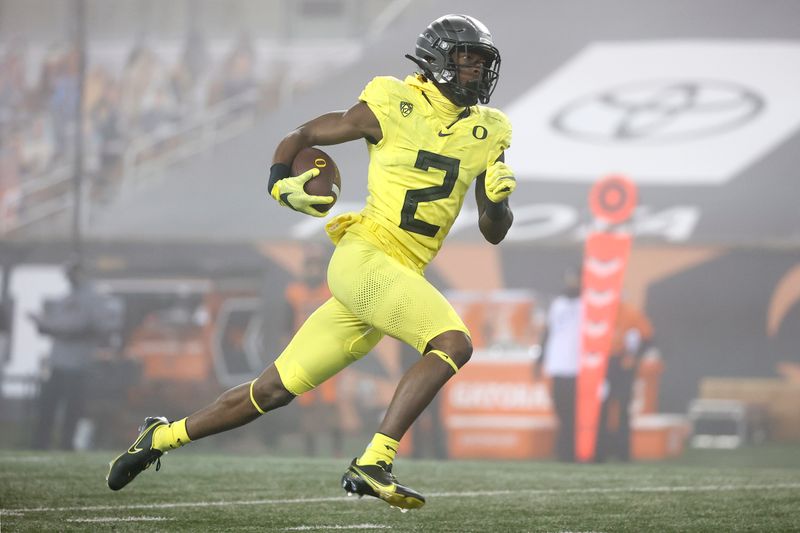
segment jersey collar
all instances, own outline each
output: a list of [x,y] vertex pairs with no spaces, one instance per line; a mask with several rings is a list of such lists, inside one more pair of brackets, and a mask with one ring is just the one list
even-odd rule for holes
[[435,84],[418,74],[416,75],[410,75],[405,79],[405,83],[415,88],[421,92],[424,98],[428,101],[436,116],[443,124],[449,124],[445,128],[450,128],[459,120],[470,115],[470,108],[457,106],[444,96]]

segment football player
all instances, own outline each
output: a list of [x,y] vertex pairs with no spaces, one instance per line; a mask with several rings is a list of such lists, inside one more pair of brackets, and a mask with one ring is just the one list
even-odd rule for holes
[[324,114],[291,131],[276,147],[268,184],[271,195],[282,205],[312,216],[323,216],[312,205],[333,202],[333,197],[308,196],[302,186],[319,171],[315,169],[291,177],[290,164],[302,148],[365,139],[370,157],[366,206],[361,212],[336,216],[325,228],[336,246],[327,271],[332,296],[301,327],[281,355],[256,379],[225,392],[212,404],[183,419],[170,423],[162,417],[148,417],[132,447],[112,462],[108,477],[109,488],[119,490],[166,452],[195,440],[246,424],[304,394],[369,352],[385,334],[414,346],[421,356],[401,379],[380,427],[362,455],[354,459],[341,480],[346,492],[374,496],[402,509],[422,507],[426,499],[418,492],[399,483],[391,470],[400,439],[444,384],[471,358],[472,346],[468,329],[446,299],[423,276],[424,267],[435,257],[456,218],[470,186],[474,181],[479,227],[486,240],[495,245],[503,240],[514,219],[507,200],[517,186],[512,171],[503,161],[511,140],[511,127],[505,114],[487,105],[499,78],[500,54],[486,25],[467,15],[446,15],[432,22],[418,37],[414,54],[407,56],[420,70],[404,80],[378,76],[368,83],[351,109]]

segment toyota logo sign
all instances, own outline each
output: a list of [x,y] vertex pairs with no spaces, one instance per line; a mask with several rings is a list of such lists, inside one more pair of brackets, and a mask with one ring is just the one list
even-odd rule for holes
[[559,133],[577,140],[595,143],[679,143],[720,134],[736,129],[753,120],[765,108],[764,98],[753,90],[732,82],[701,80],[655,80],[627,84],[606,89],[572,101],[558,111],[552,119],[551,126]]

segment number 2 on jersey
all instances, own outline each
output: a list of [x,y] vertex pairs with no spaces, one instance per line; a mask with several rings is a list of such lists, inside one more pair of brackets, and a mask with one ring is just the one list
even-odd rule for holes
[[414,167],[428,172],[431,167],[445,172],[443,184],[439,185],[407,191],[403,205],[399,227],[409,231],[433,238],[441,227],[415,218],[415,213],[420,202],[431,202],[449,197],[454,188],[459,172],[460,160],[420,149]]

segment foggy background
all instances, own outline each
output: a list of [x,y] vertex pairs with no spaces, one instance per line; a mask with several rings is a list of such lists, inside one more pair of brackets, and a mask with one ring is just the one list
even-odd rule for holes
[[[126,446],[144,415],[185,416],[230,387],[252,379],[275,358],[290,337],[297,311],[286,288],[296,281],[316,280],[314,261],[331,253],[321,221],[278,207],[265,188],[275,144],[291,129],[325,111],[350,107],[374,75],[406,76],[415,66],[403,57],[429,22],[450,11],[474,15],[490,28],[502,55],[501,77],[490,104],[508,113],[515,133],[506,161],[517,171],[518,187],[511,200],[516,224],[499,248],[481,241],[474,202],[469,198],[440,255],[427,269],[427,277],[450,298],[472,331],[477,353],[471,363],[486,376],[453,381],[415,426],[405,445],[408,454],[439,457],[551,457],[553,423],[546,383],[528,375],[549,302],[561,290],[562,271],[579,260],[591,217],[586,200],[592,183],[611,172],[628,175],[639,187],[639,207],[628,228],[635,237],[625,281],[625,297],[649,316],[657,333],[637,384],[633,409],[642,432],[653,429],[680,436],[681,443],[664,452],[640,445],[638,459],[678,454],[693,442],[698,400],[732,400],[725,423],[708,431],[715,435],[738,435],[737,413],[748,412],[760,436],[714,442],[723,447],[754,441],[800,442],[800,219],[799,199],[800,127],[800,4],[792,1],[689,0],[509,1],[500,3],[399,0],[175,0],[0,0],[0,264],[2,391],[0,446],[31,448],[43,383],[52,375],[52,337],[39,332],[28,314],[47,314],[69,290],[63,266],[78,258],[97,294],[97,319],[110,325],[90,342],[83,402],[68,444],[82,450]],[[204,447],[285,453],[354,455],[373,432],[403,370],[413,363],[416,353],[389,339],[334,381],[328,394],[294,404],[254,424],[203,443]],[[366,194],[367,151],[361,141],[326,148],[340,167],[343,187],[333,214],[360,209]],[[529,417],[533,431],[454,427],[452,417],[465,413]]]

